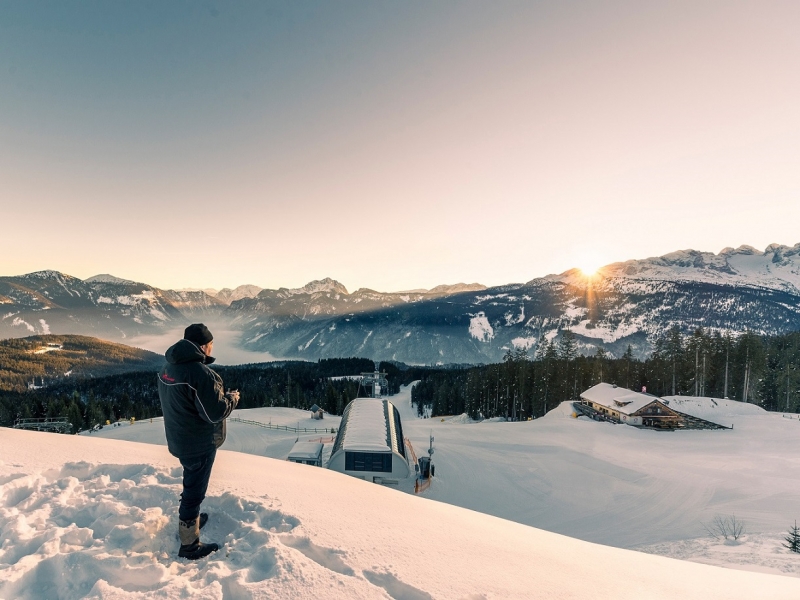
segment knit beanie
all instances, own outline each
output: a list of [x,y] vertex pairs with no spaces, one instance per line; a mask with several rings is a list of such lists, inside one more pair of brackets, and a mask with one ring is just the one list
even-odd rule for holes
[[204,324],[200,323],[201,324],[192,324],[185,329],[184,338],[200,346],[206,345],[213,340],[212,334]]

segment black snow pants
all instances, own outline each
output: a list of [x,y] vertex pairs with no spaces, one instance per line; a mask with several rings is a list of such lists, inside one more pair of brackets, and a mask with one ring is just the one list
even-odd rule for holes
[[198,517],[200,512],[200,506],[205,497],[216,452],[216,448],[209,453],[198,457],[179,459],[183,467],[183,489],[179,511],[179,520],[184,521],[191,521]]

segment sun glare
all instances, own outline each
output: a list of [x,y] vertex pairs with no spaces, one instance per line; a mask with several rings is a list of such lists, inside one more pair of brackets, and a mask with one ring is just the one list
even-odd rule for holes
[[578,268],[585,277],[592,277],[597,274],[598,270],[602,267],[601,261],[593,257],[587,257],[583,259],[578,261]]

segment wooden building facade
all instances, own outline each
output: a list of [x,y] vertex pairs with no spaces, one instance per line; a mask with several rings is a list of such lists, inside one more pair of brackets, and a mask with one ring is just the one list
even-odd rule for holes
[[683,413],[669,406],[668,401],[649,394],[636,392],[607,383],[600,383],[581,393],[580,402],[574,403],[575,411],[595,419],[654,429],[670,430],[683,429],[726,429],[726,427]]

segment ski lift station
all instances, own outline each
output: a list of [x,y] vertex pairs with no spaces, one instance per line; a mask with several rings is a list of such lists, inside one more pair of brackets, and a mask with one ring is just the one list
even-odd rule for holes
[[390,401],[379,398],[357,398],[349,403],[344,411],[328,464],[328,468],[371,482],[396,485],[402,479],[407,479],[411,475],[406,451],[400,416],[396,408]]

